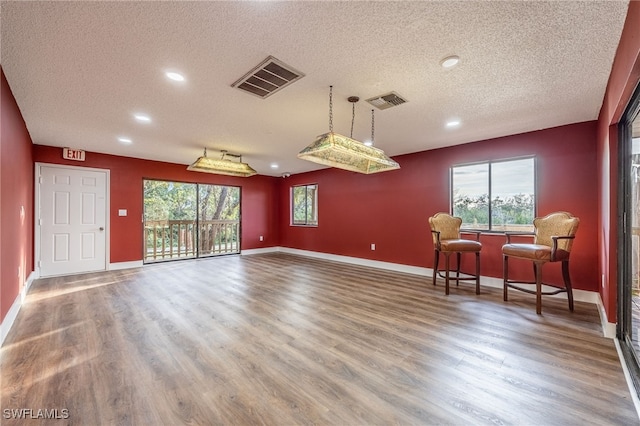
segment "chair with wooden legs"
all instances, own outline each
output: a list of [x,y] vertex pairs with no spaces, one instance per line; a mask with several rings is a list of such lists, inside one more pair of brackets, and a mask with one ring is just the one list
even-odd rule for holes
[[[572,287],[569,272],[569,259],[573,242],[579,223],[579,219],[566,212],[555,212],[543,217],[535,218],[533,222],[534,228],[534,233],[518,233],[510,232],[506,233],[507,243],[502,247],[503,257],[503,273],[504,277],[503,290],[503,300],[508,301],[508,288],[516,289],[527,293],[536,295],[536,313],[541,315],[542,295],[551,295],[566,292],[570,311],[574,310]],[[508,276],[509,258],[523,259],[533,262],[535,281],[524,281],[510,280]],[[542,276],[542,265],[552,262],[561,262],[564,286],[553,284],[544,283]],[[510,243],[513,235],[533,235],[533,242],[529,244],[517,243]],[[543,291],[542,285],[555,288],[555,290]],[[522,287],[523,284],[535,285],[535,289]]]
[[[449,283],[451,279],[458,285],[460,281],[471,280],[475,280],[476,286],[476,294],[480,294],[480,252],[483,246],[479,241],[480,231],[464,231],[464,233],[469,233],[477,235],[475,240],[462,239],[460,229],[462,222],[461,218],[452,216],[446,213],[440,212],[429,218],[429,220],[435,252],[435,262],[433,276],[433,285],[436,286],[436,277],[438,276],[445,279],[445,294],[450,294]],[[476,260],[475,274],[460,273],[461,253],[474,253]],[[456,264],[455,277],[450,277],[450,255],[455,253],[457,262]],[[445,258],[445,275],[438,269],[439,259],[441,252]]]

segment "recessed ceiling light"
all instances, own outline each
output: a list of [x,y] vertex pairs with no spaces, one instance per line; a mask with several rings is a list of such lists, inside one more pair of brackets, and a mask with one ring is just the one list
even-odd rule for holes
[[273,169],[277,169],[279,168],[278,164],[274,163],[271,163],[270,167]]
[[137,121],[147,123],[151,122],[151,118],[147,115],[145,114],[137,113],[133,115],[135,116],[134,117]]
[[118,137],[118,141],[124,144],[131,144],[132,142],[133,141],[129,138],[125,137]]
[[165,72],[166,77],[174,81],[181,82],[185,81],[185,77],[181,74],[176,72],[168,71],[169,72]]
[[461,124],[460,120],[451,120],[446,123],[446,127],[452,128],[450,127],[456,127],[460,125]]
[[444,57],[446,58],[442,59],[440,63],[443,68],[451,68],[458,64],[460,60],[459,56],[453,55],[452,56]]

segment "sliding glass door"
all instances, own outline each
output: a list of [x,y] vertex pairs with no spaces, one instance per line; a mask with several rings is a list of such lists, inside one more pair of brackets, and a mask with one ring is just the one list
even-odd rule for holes
[[225,186],[198,184],[199,198],[198,233],[199,244],[199,256],[207,256],[220,254],[239,253],[240,233],[240,188]]
[[144,263],[167,260],[182,259],[236,253],[240,253],[240,188],[236,187],[151,180],[143,180],[144,198]]
[[622,187],[620,202],[620,206],[622,213],[620,220],[619,247],[621,255],[619,265],[618,326],[617,333],[623,355],[636,389],[640,392],[640,86],[634,96],[620,124],[620,138],[621,144],[620,167]]
[[196,184],[151,180],[144,180],[144,262],[150,262],[173,259],[193,258],[197,256],[196,243],[197,195]]

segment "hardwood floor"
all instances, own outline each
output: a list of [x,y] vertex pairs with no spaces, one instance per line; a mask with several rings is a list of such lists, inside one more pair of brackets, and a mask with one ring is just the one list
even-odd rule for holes
[[[2,424],[108,425],[113,424],[168,425],[323,424],[340,425],[407,424],[629,425],[640,424],[612,340],[602,337],[596,305],[576,302],[575,313],[568,312],[565,299],[544,298],[542,315],[535,315],[535,297],[511,291],[509,302],[502,302],[502,290],[484,287],[478,297],[473,285],[462,284],[445,297],[442,280],[434,288],[429,278],[281,254],[260,254],[155,264],[136,269],[36,280],[2,349]],[[30,409],[33,418],[39,409],[51,410],[68,419],[15,421],[5,419],[9,410]]]

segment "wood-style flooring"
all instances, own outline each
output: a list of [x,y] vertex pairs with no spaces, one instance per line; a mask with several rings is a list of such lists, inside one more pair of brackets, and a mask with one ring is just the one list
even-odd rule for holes
[[[303,424],[340,425],[439,424],[470,425],[635,425],[639,422],[612,339],[603,338],[596,305],[576,302],[575,313],[568,312],[566,298],[543,298],[543,315],[536,315],[534,296],[512,291],[508,302],[503,302],[501,289],[482,287],[482,295],[475,295],[474,284],[453,285],[448,297],[440,280],[435,288],[429,278],[278,253],[246,256],[234,256],[156,264],[134,269],[36,280],[2,348],[2,424],[142,425],[292,425]],[[68,419],[15,421],[6,418],[9,410],[45,410],[67,410]]]

